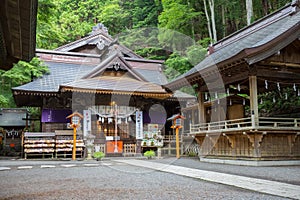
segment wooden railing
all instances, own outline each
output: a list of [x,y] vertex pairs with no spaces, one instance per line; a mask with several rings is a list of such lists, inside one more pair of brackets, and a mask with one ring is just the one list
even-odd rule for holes
[[134,156],[136,153],[136,144],[124,144],[123,149],[123,156]]
[[198,124],[190,124],[190,134],[209,133],[214,132],[218,132],[223,131],[221,132],[232,131],[238,131],[245,130],[258,129],[262,130],[266,129],[275,130],[300,130],[300,118],[279,118],[263,117],[259,117],[259,118],[256,124],[252,118],[250,117],[246,118],[244,118],[231,120],[221,121],[208,123]]

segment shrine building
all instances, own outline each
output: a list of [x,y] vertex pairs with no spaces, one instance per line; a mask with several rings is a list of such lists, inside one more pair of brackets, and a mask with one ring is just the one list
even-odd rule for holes
[[[143,58],[124,46],[120,44],[109,35],[106,28],[100,23],[93,32],[88,36],[53,50],[37,50],[36,55],[48,66],[50,73],[21,86],[12,89],[17,106],[41,107],[41,133],[24,133],[25,153],[49,153],[52,157],[57,156],[61,151],[64,156],[66,152],[71,150],[69,142],[72,138],[72,131],[68,125],[71,121],[65,117],[76,111],[84,116],[82,126],[78,129],[79,151],[88,143],[87,138],[93,138],[94,151],[101,151],[111,155],[115,154],[120,155],[127,152],[126,147],[130,148],[132,153],[141,153],[141,141],[147,133],[147,140],[150,135],[153,143],[148,146],[157,146],[155,138],[158,135],[171,135],[172,131],[166,119],[176,113],[180,112],[181,105],[185,105],[188,100],[196,100],[193,96],[177,91],[167,90],[162,86],[168,82],[163,72],[163,60],[149,60]],[[34,137],[44,138],[48,138],[50,148],[41,149],[41,148],[34,149],[35,145],[31,143]],[[82,152],[78,153],[82,156]]]

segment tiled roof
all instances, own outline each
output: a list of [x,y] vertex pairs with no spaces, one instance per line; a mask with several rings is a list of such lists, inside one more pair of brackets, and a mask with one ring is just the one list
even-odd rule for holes
[[[35,92],[58,92],[60,85],[69,86],[73,84],[77,86],[76,83],[84,83],[89,84],[96,80],[91,80],[85,79],[79,80],[84,76],[89,74],[100,66],[93,65],[95,66],[76,64],[67,63],[51,62],[44,62],[49,67],[50,73],[45,75],[41,78],[36,79],[29,83],[13,88],[13,90],[24,91],[24,92],[28,91]],[[155,92],[161,92],[162,88],[160,85],[166,83],[166,78],[161,72],[152,70],[140,69],[131,69],[136,72],[145,78],[150,83],[144,82],[136,82],[136,80],[128,81],[128,84],[138,84],[143,86],[143,91],[147,92],[153,89],[153,85],[155,85]],[[136,86],[129,87],[129,91],[133,90]],[[149,87],[148,89],[144,88],[145,86]],[[103,87],[104,90],[109,88]],[[107,87],[111,82],[106,85]],[[127,87],[123,88],[127,90]],[[90,89],[95,89],[94,87]]]
[[158,71],[142,69],[135,68],[134,70],[136,71],[144,77],[148,81],[159,85],[163,85],[167,83],[168,82],[166,77],[162,72]]
[[43,92],[58,92],[59,90],[59,86],[62,84],[68,83],[73,81],[79,78],[84,74],[92,70],[95,66],[88,66],[77,64],[58,63],[56,62],[45,62],[45,63],[48,67],[50,71],[50,73],[29,83],[13,88],[13,90]]
[[[268,44],[269,42],[274,40],[287,32],[292,29],[295,29],[299,31],[300,19],[300,13],[297,9],[297,5],[290,4],[278,11],[233,34],[213,45],[214,52],[207,56],[203,61],[198,64],[193,68],[184,74],[183,74],[166,85],[166,87],[172,87],[172,83],[173,84],[178,81],[185,81],[184,79],[191,75],[198,73],[209,68],[217,65],[229,59],[236,57],[240,60],[242,58],[248,62],[248,64],[252,64],[261,60],[275,53],[280,49],[273,48],[270,52],[269,48],[267,52],[260,53],[262,55],[259,59],[255,57],[257,52],[250,52],[251,49],[255,50],[264,45]],[[295,39],[300,36],[295,33]]]

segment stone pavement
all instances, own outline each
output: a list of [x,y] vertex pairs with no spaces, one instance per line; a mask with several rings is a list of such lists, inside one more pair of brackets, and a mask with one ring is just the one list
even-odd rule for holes
[[70,160],[26,160],[20,159],[4,160],[0,160],[0,171],[13,170],[21,170],[41,168],[58,168],[81,167],[96,167],[102,165],[123,164],[127,164],[174,174],[203,180],[246,189],[253,191],[274,195],[286,198],[300,199],[300,181],[298,180],[300,175],[300,166],[285,167],[250,167],[219,164],[204,163],[194,159],[183,158],[179,159],[173,158],[146,160],[142,157],[140,159],[128,158],[121,157],[123,158],[107,158],[102,162],[98,162],[94,160],[78,160],[74,161]]
[[289,184],[280,182],[260,179],[222,173],[209,171],[190,168],[168,164],[158,163],[149,161],[130,159],[120,159],[115,161],[124,163],[136,166],[148,168],[165,172],[199,179],[207,181],[219,183],[223,184],[237,187],[259,192],[264,193],[270,194],[283,197],[295,199],[300,199],[300,186],[298,185]]

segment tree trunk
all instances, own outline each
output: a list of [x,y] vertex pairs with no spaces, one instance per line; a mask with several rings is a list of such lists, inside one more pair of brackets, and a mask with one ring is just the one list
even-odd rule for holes
[[247,18],[247,25],[250,25],[252,20],[253,14],[253,7],[252,0],[246,0],[246,4]]
[[214,0],[209,0],[209,4],[211,13],[211,23],[212,27],[213,39],[215,43],[217,40],[217,35],[215,22],[215,18],[214,5]]
[[223,33],[223,39],[226,35],[226,27],[225,12],[225,7],[223,4],[221,8],[222,10],[222,19]]
[[214,39],[212,38],[212,34],[211,27],[210,18],[208,14],[206,0],[203,0],[204,4],[204,8],[207,21],[208,31],[210,39]]
[[265,17],[269,12],[268,10],[269,4],[267,0],[262,0],[263,8],[263,12]]

